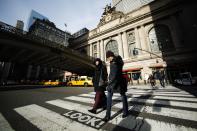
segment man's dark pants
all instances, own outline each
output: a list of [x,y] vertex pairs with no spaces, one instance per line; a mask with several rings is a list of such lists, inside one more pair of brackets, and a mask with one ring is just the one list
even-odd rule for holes
[[[112,91],[108,91],[107,98],[107,108],[106,117],[109,118],[111,117],[111,112],[112,100],[113,92]],[[121,95],[122,100],[123,104],[123,115],[128,115],[128,106],[127,97],[125,93],[120,93]]]

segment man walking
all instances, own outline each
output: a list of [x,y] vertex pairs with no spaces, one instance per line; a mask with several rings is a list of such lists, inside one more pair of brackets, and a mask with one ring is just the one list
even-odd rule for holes
[[106,116],[102,119],[106,122],[110,120],[111,114],[112,99],[113,93],[115,90],[120,93],[121,97],[122,97],[123,107],[123,114],[122,116],[123,118],[128,116],[128,108],[127,95],[126,97],[125,93],[127,90],[127,82],[124,78],[122,74],[123,62],[122,58],[119,56],[115,56],[113,52],[109,51],[107,51],[106,56],[107,60],[111,61],[110,62],[110,67],[109,80],[107,88],[108,93],[107,96],[107,107]]

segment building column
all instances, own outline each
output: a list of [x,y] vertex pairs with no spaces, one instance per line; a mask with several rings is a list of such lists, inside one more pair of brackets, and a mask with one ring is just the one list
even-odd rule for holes
[[123,32],[122,37],[122,41],[124,54],[124,59],[128,59],[129,57],[129,49],[128,45],[127,36],[126,32]]
[[171,18],[171,25],[174,25],[172,26],[173,30],[169,30],[171,31],[171,37],[173,41],[173,43],[176,49],[177,48],[182,47],[181,42],[182,37],[183,39],[180,23],[179,25],[179,21],[176,20],[178,19],[174,16],[171,16],[170,20]]
[[29,79],[31,77],[32,65],[30,65],[28,66],[27,75],[27,79]]
[[2,77],[1,80],[3,82],[7,81],[8,77],[10,73],[11,63],[9,62],[5,62],[3,66],[2,76],[0,77]]
[[101,60],[104,60],[104,41],[102,39],[100,42],[100,56]]
[[100,45],[98,40],[97,42],[97,48],[96,53],[97,51],[97,58],[100,58]]
[[38,79],[40,71],[40,66],[37,66],[36,74],[35,78]]
[[92,43],[91,42],[89,48],[90,46],[90,56],[94,56],[93,55]]
[[118,44],[119,54],[123,59],[124,57],[123,50],[123,46],[122,42],[121,33],[119,33],[118,36]]
[[[143,48],[141,46],[139,34],[138,28],[135,28],[134,33],[135,31],[135,42],[136,46],[135,44],[136,48],[141,48],[139,49]],[[142,51],[138,50],[139,54],[140,54],[140,52]]]
[[[147,38],[145,33],[145,29],[144,26],[141,26],[139,30],[139,35],[141,46],[142,49],[148,51],[149,51],[147,40],[146,38]],[[144,53],[146,52],[141,52]]]

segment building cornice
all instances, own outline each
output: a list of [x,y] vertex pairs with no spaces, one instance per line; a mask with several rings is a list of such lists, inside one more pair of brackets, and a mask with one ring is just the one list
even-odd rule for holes
[[[172,9],[174,7],[176,7],[176,9],[178,4],[179,6],[180,2],[181,1],[177,2],[179,1],[175,1],[171,2],[164,6],[156,9],[152,11],[142,15],[138,16],[135,17],[130,19],[126,20],[126,18],[128,15],[128,14],[124,16],[125,20],[125,22],[119,24],[111,28],[106,30],[93,35],[88,38],[88,41],[100,36],[103,36],[101,35],[106,34],[121,28],[126,26],[128,25],[144,19],[160,13],[167,10]],[[99,29],[97,28],[93,30]]]

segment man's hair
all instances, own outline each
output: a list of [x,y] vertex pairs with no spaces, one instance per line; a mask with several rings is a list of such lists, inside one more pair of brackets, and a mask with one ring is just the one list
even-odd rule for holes
[[113,52],[109,50],[109,51],[106,52],[106,58],[113,57],[115,56]]

